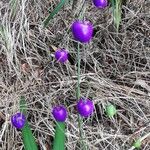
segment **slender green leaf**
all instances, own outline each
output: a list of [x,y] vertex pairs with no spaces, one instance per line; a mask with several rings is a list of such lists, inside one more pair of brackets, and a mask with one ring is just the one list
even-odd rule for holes
[[112,5],[113,11],[113,17],[114,23],[117,29],[117,31],[118,31],[121,21],[122,6],[122,0],[110,0]]
[[121,23],[121,15],[122,11],[121,13],[122,4],[121,6],[122,0],[116,0],[116,9],[114,11],[114,22],[116,25],[117,31],[118,31],[120,23]]
[[22,112],[25,116],[27,112],[27,107],[26,109],[27,105],[26,107],[25,97],[23,96],[21,96],[20,99],[20,112]]
[[44,22],[44,27],[47,27],[49,23],[49,22],[60,10],[64,4],[65,4],[66,0],[61,0],[57,6],[55,8],[44,21],[43,24]]
[[16,14],[17,8],[18,0],[11,0],[10,3],[12,16],[13,18]]
[[37,143],[36,145],[35,139],[29,126],[28,122],[26,122],[26,123],[22,130],[22,136],[25,150],[38,150]]
[[0,25],[0,36],[6,44],[6,41],[7,43],[8,37],[6,36],[7,34],[6,28],[2,25]]
[[53,144],[53,150],[65,150],[65,122],[56,122],[55,135],[54,141]]

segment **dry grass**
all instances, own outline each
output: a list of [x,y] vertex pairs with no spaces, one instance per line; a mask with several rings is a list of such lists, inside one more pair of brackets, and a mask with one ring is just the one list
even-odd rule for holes
[[[67,122],[67,141],[66,145],[69,150],[78,150],[79,131],[77,121],[77,113],[75,108],[76,100],[77,66],[77,62],[76,58],[77,52],[77,45],[72,38],[71,32],[67,32],[78,11],[80,5],[72,11],[71,4],[67,4],[50,23],[48,28],[44,29],[42,24],[44,19],[48,14],[48,8],[53,9],[59,1],[43,0],[20,0],[1,0],[0,3],[0,150],[22,150],[22,145],[21,134],[12,127],[10,123],[10,116],[18,110],[19,98],[21,95],[25,95],[28,106],[28,118],[38,143],[41,150],[50,150],[52,140],[54,133],[54,124],[53,119],[50,113],[52,107],[56,104],[63,104],[67,106],[69,112],[69,116]],[[123,20],[118,35],[116,34],[112,18],[112,12],[109,7],[104,10],[99,10],[94,8],[89,0],[84,16],[92,21],[95,27],[95,34],[93,39],[89,45],[82,46],[81,51],[81,95],[93,99],[95,106],[95,111],[94,115],[83,122],[85,141],[90,150],[129,150],[134,139],[145,136],[150,130],[150,12],[150,2],[147,0],[129,0],[123,7]],[[53,56],[54,52],[53,46],[61,48],[63,47],[68,49],[71,55],[70,61],[66,65],[62,65],[56,62]],[[108,119],[104,113],[104,108],[109,103],[115,104],[118,110],[118,115],[113,119]],[[142,150],[150,150],[150,138],[147,138],[143,141]]]

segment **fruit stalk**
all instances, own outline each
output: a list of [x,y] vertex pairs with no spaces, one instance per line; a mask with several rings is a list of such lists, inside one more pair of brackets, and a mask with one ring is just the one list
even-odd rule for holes
[[[78,42],[77,57],[78,62],[77,65],[78,65],[77,68],[77,76],[78,80],[77,83],[77,98],[79,101],[80,97],[80,60],[81,62],[80,55],[80,43]],[[83,146],[83,150],[86,150],[86,146],[83,140],[83,133],[82,129],[83,131],[82,127],[83,121],[80,115],[78,113],[78,120],[79,132],[81,141],[80,142],[80,146],[84,145]]]
[[[80,88],[80,64],[81,60],[80,55],[80,45],[79,41],[84,43],[86,41],[82,40],[81,40],[77,39],[79,40],[77,44],[78,44],[77,51],[77,91],[76,96],[77,94],[77,100],[81,99],[80,98],[80,91],[81,93]],[[82,127],[83,123],[82,116],[81,118],[80,114],[78,114],[78,124],[79,130],[80,140],[79,138],[80,142],[80,149],[82,150],[86,150],[87,148],[85,147],[87,147],[84,142],[83,139],[84,138],[83,135],[83,129]],[[80,11],[79,12],[78,19],[81,20],[83,19],[83,15],[82,11],[85,6],[85,0],[83,0],[82,3],[82,7]]]
[[78,41],[77,57],[77,61],[78,59],[77,66],[77,98],[79,101],[80,97],[80,60],[81,62],[80,57],[80,45]]

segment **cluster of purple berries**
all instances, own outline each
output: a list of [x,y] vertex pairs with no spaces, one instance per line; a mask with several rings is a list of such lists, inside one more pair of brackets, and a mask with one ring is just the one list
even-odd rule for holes
[[[78,102],[76,108],[77,106],[77,110],[79,114],[83,117],[89,117],[92,113],[94,109],[94,106],[92,101],[88,99],[83,99],[81,98]],[[56,121],[60,122],[64,122],[66,120],[67,116],[67,111],[65,107],[61,105],[62,106],[58,106],[54,107],[52,113],[54,117],[56,120]]]
[[[91,21],[75,21],[72,25],[71,29],[75,40],[76,40],[82,43],[87,43],[91,40],[93,33],[93,25],[89,22]],[[65,63],[68,59],[68,52],[64,49],[59,49],[55,52],[55,56],[56,60],[62,63]],[[108,1],[106,0],[93,0],[93,4],[97,7],[100,8],[104,8],[108,5]]]
[[[72,25],[71,29],[75,40],[76,40],[82,43],[87,43],[91,40],[93,33],[93,28],[92,24],[88,21],[75,21]],[[84,99],[82,98],[78,101],[77,105],[77,109],[79,113],[82,117],[89,117],[92,113],[94,109],[94,106],[92,101],[88,99]],[[67,116],[67,112],[65,107],[63,106],[57,106],[53,109],[52,113],[55,119],[60,122],[64,122]],[[68,52],[64,49],[60,49],[55,52],[55,57],[59,62],[64,63],[68,60]]]
[[[78,21],[80,20],[73,22],[71,29],[75,40],[80,42],[83,43],[87,43],[92,39],[93,31],[93,25],[89,22],[91,21]],[[94,109],[94,105],[92,101],[88,99],[84,99],[82,98],[78,101],[77,106],[77,110],[82,117],[89,117],[92,113]],[[60,105],[55,107],[54,106],[52,113],[54,118],[59,122],[63,122],[66,120],[67,116],[67,111],[65,107]],[[26,122],[26,117],[21,113],[17,113],[11,117],[11,121],[13,125],[14,126],[19,129],[22,129]],[[55,56],[56,60],[62,63],[65,63],[68,59],[68,52],[64,49],[59,49],[55,52]],[[106,0],[93,0],[93,4],[97,7],[100,8],[104,8],[108,5],[108,1]]]
[[[89,117],[92,113],[94,109],[94,106],[92,101],[88,99],[82,99],[82,98],[78,101],[77,105],[77,109],[79,113],[82,117]],[[62,105],[57,105],[59,106],[55,106],[52,111],[53,117],[54,117],[56,121],[60,122],[64,122],[66,120],[67,116],[67,112],[66,108]],[[22,129],[24,126],[26,122],[26,118],[24,114],[20,113],[18,113],[14,114],[11,118],[11,121],[12,125],[18,129]]]
[[[72,24],[71,29],[75,40],[80,42],[83,43],[87,43],[92,39],[93,31],[93,25],[89,22],[91,21],[78,21],[80,20],[76,21]],[[92,113],[94,109],[94,106],[92,101],[88,99],[82,99],[82,98],[78,101],[77,105],[77,109],[80,115],[84,117],[89,117]],[[64,106],[55,106],[52,113],[53,115],[56,120],[61,122],[65,121],[65,120],[67,116],[67,112]],[[64,49],[59,49],[55,52],[55,56],[56,60],[62,63],[65,63],[68,59],[68,52]],[[93,0],[94,5],[99,8],[104,8],[108,5],[108,1],[106,0]]]

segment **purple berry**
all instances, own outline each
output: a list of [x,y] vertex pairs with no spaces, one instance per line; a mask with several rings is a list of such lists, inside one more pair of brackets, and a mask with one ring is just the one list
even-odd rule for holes
[[75,21],[72,25],[71,29],[74,37],[75,39],[75,40],[79,41],[83,43],[86,43],[90,41],[92,37],[93,33],[93,25],[88,21]]
[[108,4],[108,0],[93,0],[94,5],[99,8],[105,8]]
[[59,49],[55,52],[55,56],[56,60],[57,60],[62,63],[65,63],[68,59],[68,52],[64,49]]
[[24,127],[26,120],[25,116],[21,113],[17,113],[15,114],[11,117],[11,121],[12,125],[18,129],[22,129]]
[[82,98],[78,101],[77,105],[77,109],[80,115],[84,117],[89,117],[92,113],[94,110],[94,105],[92,101],[88,99],[84,99]]
[[56,120],[56,121],[60,122],[64,122],[66,120],[67,116],[67,112],[65,107],[63,106],[57,106],[55,107],[54,107],[52,112],[53,116]]

